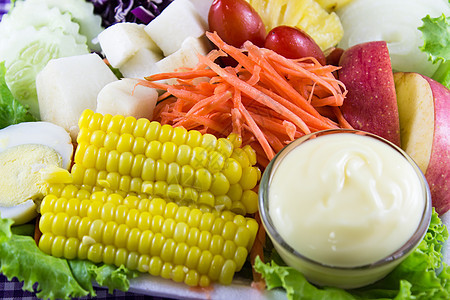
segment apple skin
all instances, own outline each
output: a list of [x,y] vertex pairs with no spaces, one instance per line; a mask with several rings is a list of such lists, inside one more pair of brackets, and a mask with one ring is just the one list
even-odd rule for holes
[[450,90],[432,79],[418,73],[407,73],[399,72],[394,74],[397,93],[402,141],[402,147],[416,162],[424,174],[429,184],[433,205],[440,216],[450,209],[450,125],[449,119],[450,105]]
[[433,143],[430,160],[427,170],[425,175],[429,184],[433,202],[436,209],[439,214],[443,214],[450,209],[450,193],[449,189],[450,183],[450,119],[450,90],[439,83],[425,76],[423,76],[428,82],[433,91],[435,118],[435,127]]
[[341,108],[343,115],[350,125],[357,129],[373,133],[386,139],[399,146],[400,146],[400,135],[398,111],[397,106],[395,88],[389,53],[386,42],[382,41],[374,41],[356,45],[347,49],[343,52],[339,62],[341,68],[338,72],[339,80],[344,83],[348,91],[348,93]]

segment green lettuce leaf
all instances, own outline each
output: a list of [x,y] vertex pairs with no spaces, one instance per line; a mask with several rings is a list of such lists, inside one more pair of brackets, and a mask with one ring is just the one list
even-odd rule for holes
[[345,290],[336,288],[320,287],[310,284],[300,272],[290,267],[278,264],[273,261],[266,263],[257,258],[254,266],[256,271],[262,274],[268,289],[279,288],[285,289],[287,298],[292,300],[301,299],[373,299],[393,299],[397,300],[416,299],[450,299],[450,267],[442,262],[443,256],[441,251],[444,243],[448,237],[448,232],[446,227],[442,222],[434,210],[427,233],[417,248],[395,269],[383,279],[367,287],[351,290]]
[[97,282],[101,286],[106,285],[111,293],[115,289],[119,289],[123,291],[127,291],[129,287],[129,278],[137,276],[137,272],[130,271],[124,267],[118,267],[101,264],[97,265],[89,261],[75,260],[68,260],[51,256],[44,253],[38,248],[32,237],[12,233],[11,228],[13,221],[9,219],[0,219],[0,273],[2,273],[10,280],[15,277],[24,283],[23,290],[35,292],[37,297],[45,299],[70,299],[74,297],[91,296],[95,296],[95,291],[93,287],[93,282]]
[[0,129],[6,127],[10,125],[16,124],[21,122],[36,121],[36,118],[29,113],[26,107],[14,98],[6,83],[5,79],[6,69],[3,61],[0,64]]
[[448,88],[450,88],[450,17],[446,17],[443,13],[440,17],[432,18],[428,15],[422,19],[423,25],[418,28],[422,33],[424,44],[420,49],[427,54],[429,58],[433,63],[437,63],[441,62],[438,68],[432,78],[441,83]]

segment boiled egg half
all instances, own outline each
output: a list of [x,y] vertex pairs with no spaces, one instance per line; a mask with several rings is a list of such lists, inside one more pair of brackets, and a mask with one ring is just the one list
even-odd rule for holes
[[[13,219],[16,225],[28,222],[37,216],[37,206],[46,193],[48,179],[52,173],[60,174],[62,170],[66,170],[70,168],[73,152],[73,146],[70,135],[64,128],[49,122],[26,122],[13,125],[0,130],[0,217]],[[68,179],[62,177],[63,181]]]

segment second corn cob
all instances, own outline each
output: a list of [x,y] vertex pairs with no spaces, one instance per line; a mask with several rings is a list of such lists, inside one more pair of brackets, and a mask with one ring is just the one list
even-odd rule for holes
[[[135,196],[122,197],[120,194],[100,192],[88,193],[73,186],[63,193],[67,198],[52,194],[47,195],[42,202],[39,226],[42,233],[39,243],[40,250],[57,257],[87,259],[96,263],[101,262],[118,266],[123,265],[129,268],[185,283],[191,286],[206,286],[215,281],[224,284],[230,284],[235,273],[241,269],[254,242],[259,225],[254,219],[241,216],[228,211],[210,213],[168,202],[160,198],[140,199]],[[69,190],[78,197],[72,198]]]

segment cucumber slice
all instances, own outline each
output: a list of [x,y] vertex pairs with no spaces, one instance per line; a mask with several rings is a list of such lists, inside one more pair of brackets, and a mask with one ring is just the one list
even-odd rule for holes
[[97,35],[104,29],[101,25],[101,17],[93,13],[94,9],[93,4],[84,0],[63,0],[65,1],[57,0],[27,0],[27,2],[34,3],[41,5],[46,5],[51,8],[56,7],[62,12],[66,12],[71,14],[73,21],[77,22],[80,26],[80,33],[86,37],[89,48],[95,51],[102,51],[96,39]]
[[38,30],[30,26],[17,31],[8,38],[1,40],[0,59],[5,61],[6,71],[5,78],[6,82],[15,98],[23,104],[29,107],[30,111],[35,117],[39,118],[39,108],[35,84],[36,75],[42,70],[50,59],[62,57],[90,53],[86,44],[78,44],[73,36],[66,34],[61,30],[52,31],[45,27]]
[[80,28],[78,23],[72,21],[71,15],[67,13],[63,13],[56,7],[50,9],[44,5],[39,4],[26,1],[21,2],[17,2],[10,14],[4,16],[0,25],[0,36],[2,40],[14,34],[18,30],[31,26],[37,29],[44,27],[46,27],[52,31],[57,30],[61,30],[66,34],[73,36],[78,44],[84,44],[87,42],[87,38],[79,33]]

